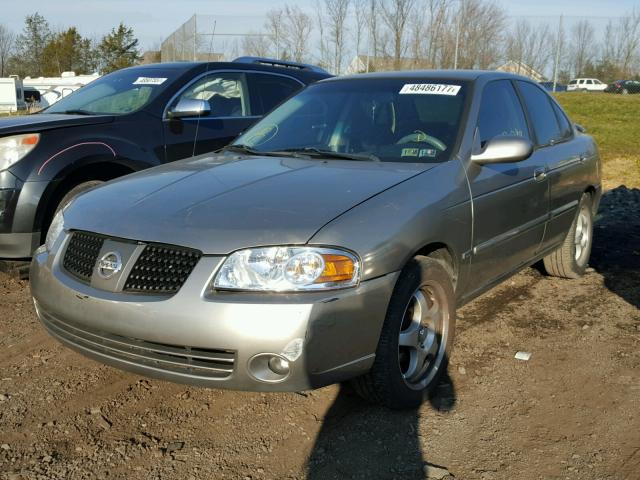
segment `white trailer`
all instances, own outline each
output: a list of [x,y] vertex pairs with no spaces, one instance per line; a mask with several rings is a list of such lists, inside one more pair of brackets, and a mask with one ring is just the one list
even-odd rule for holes
[[0,78],[0,112],[7,113],[12,113],[21,110],[25,110],[26,106],[24,98],[23,84],[18,76],[11,76],[9,77]]
[[63,72],[60,77],[40,77],[36,78],[26,77],[23,81],[25,88],[34,89],[40,91],[40,107],[44,108],[56,102],[60,99],[100,77],[100,74],[86,75],[76,75],[75,72]]

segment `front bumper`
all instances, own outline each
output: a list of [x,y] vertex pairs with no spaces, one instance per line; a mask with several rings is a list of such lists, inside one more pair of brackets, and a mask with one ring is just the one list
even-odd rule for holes
[[14,259],[27,258],[31,257],[32,253],[40,244],[41,235],[39,231],[34,232],[35,216],[40,197],[47,184],[43,182],[23,182],[6,170],[0,173],[0,258]]
[[[103,363],[147,376],[178,382],[215,388],[260,391],[300,391],[339,382],[367,372],[372,365],[380,332],[397,273],[364,282],[355,288],[334,291],[292,294],[274,294],[227,292],[211,292],[207,286],[224,257],[203,256],[180,291],[171,297],[107,292],[79,282],[64,271],[58,258],[46,252],[35,252],[31,268],[31,288],[39,318],[50,333],[64,344]],[[290,363],[290,371],[286,377],[275,380],[259,379],[257,360],[271,354],[280,355],[293,342],[301,342],[302,350],[298,358]]]

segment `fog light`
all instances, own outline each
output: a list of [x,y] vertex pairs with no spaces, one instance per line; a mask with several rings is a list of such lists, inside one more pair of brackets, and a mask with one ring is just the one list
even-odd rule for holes
[[274,356],[269,359],[268,364],[269,369],[273,372],[279,375],[288,375],[290,368],[289,361],[283,358]]

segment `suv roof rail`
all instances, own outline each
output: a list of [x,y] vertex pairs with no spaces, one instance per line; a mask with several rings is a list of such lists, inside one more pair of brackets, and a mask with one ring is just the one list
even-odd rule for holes
[[328,72],[320,67],[308,64],[297,62],[288,61],[262,57],[242,56],[233,60],[233,62],[242,63],[249,63],[265,65],[269,65],[277,67],[292,68],[312,71],[318,73],[328,74]]

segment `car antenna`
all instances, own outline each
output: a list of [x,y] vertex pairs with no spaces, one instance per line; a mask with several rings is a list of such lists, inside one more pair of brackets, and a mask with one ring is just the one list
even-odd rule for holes
[[[209,49],[207,61],[204,76],[206,82],[206,76],[208,72],[210,62],[212,58],[213,52],[212,52],[217,20],[214,20]],[[194,142],[193,140],[192,157],[195,157],[198,135],[200,121],[202,114],[199,114],[196,124]],[[194,42],[196,45],[196,62],[197,60],[197,29],[194,29]]]

